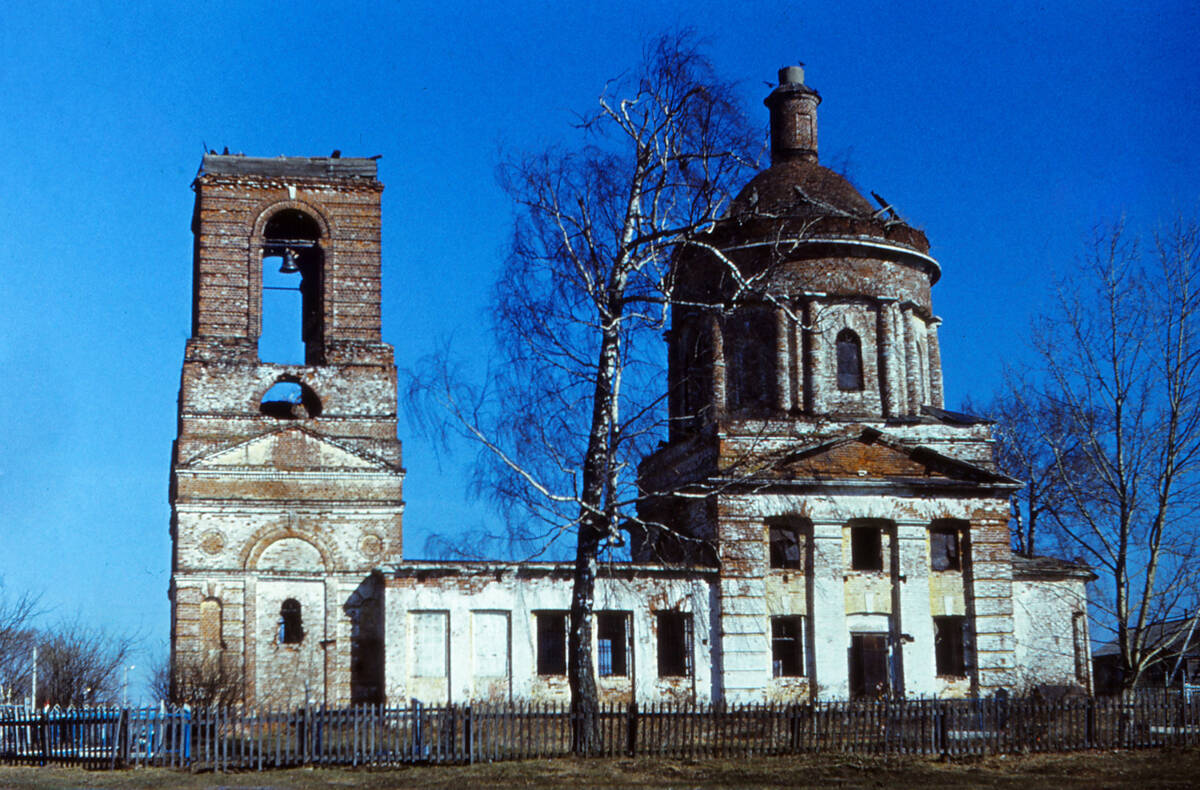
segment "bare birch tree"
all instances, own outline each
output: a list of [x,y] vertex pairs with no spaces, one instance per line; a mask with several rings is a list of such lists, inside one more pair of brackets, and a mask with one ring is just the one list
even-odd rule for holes
[[38,599],[36,595],[26,593],[11,597],[0,596],[0,703],[21,699],[28,694],[30,676],[32,667],[32,649],[36,639],[33,622],[38,612]]
[[439,374],[422,377],[416,388],[452,409],[464,431],[486,447],[488,484],[524,538],[542,549],[560,542],[573,542],[574,572],[568,635],[568,679],[577,723],[575,750],[588,751],[598,702],[591,646],[595,579],[601,551],[622,545],[621,523],[635,514],[637,463],[664,435],[666,393],[662,339],[672,298],[671,259],[680,246],[708,232],[729,205],[730,191],[745,181],[760,140],[690,33],[661,36],[646,48],[644,61],[634,72],[607,85],[594,112],[580,119],[581,146],[570,150],[554,149],[504,162],[499,179],[517,207],[511,250],[493,293],[494,332],[499,352],[486,391],[471,391],[442,366]]
[[[1175,631],[1161,627],[1166,621],[1196,618],[1200,601],[1197,513],[1200,497],[1200,235],[1195,223],[1178,222],[1144,245],[1119,224],[1097,236],[1078,272],[1058,289],[1057,310],[1035,326],[1034,347],[1040,359],[1040,370],[1009,389],[1012,409],[1006,418],[1012,440],[1000,446],[1024,444],[1008,472],[1032,477],[1039,499],[1035,509],[1040,523],[1082,554],[1100,575],[1100,590],[1092,597],[1097,628],[1112,630],[1118,648],[1122,682],[1129,688],[1174,645]],[[1030,533],[1026,546],[1032,551],[1034,533]]]

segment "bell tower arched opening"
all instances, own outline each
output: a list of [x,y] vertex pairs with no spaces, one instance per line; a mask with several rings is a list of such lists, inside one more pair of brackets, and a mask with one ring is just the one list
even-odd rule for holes
[[285,364],[324,364],[323,331],[323,305],[324,253],[320,244],[321,236],[320,226],[311,216],[297,209],[284,209],[271,217],[264,228],[262,246],[262,310],[258,354],[261,361]]

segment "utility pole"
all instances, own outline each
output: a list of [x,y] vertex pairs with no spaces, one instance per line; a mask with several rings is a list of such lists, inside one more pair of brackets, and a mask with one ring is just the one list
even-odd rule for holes
[[136,665],[129,665],[125,668],[123,685],[122,708],[128,707],[128,687],[129,671],[136,668]]
[[31,693],[31,698],[30,707],[35,710],[37,706],[37,692],[38,670],[38,648],[35,644],[32,649],[32,670]]

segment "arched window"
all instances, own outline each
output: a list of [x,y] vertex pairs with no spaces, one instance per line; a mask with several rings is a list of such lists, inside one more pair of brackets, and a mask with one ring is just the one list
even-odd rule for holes
[[285,377],[271,386],[263,396],[259,408],[261,414],[279,419],[305,419],[317,417],[321,414],[322,406],[319,398],[313,390],[301,382]]
[[855,391],[863,389],[862,352],[860,340],[857,335],[850,329],[843,329],[836,338],[837,367],[837,385],[840,390]]
[[323,353],[321,346],[323,310],[321,302],[323,257],[319,242],[321,235],[320,228],[313,218],[296,209],[286,209],[273,215],[264,227],[262,253],[262,323],[259,341],[259,356],[261,360],[286,364],[321,364]]
[[304,637],[301,604],[295,599],[288,598],[281,604],[279,624],[278,641],[282,644],[298,644],[302,642]]

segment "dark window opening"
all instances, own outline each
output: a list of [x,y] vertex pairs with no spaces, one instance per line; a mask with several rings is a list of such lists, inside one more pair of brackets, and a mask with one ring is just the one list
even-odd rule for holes
[[323,313],[321,302],[323,254],[319,244],[320,228],[312,218],[300,211],[289,209],[277,213],[265,225],[262,251],[262,322],[259,340],[259,356],[261,360],[284,364],[322,364],[323,350],[321,346]]
[[936,671],[939,676],[963,677],[967,674],[965,651],[967,640],[967,619],[961,616],[943,616],[934,618],[935,636]]
[[321,414],[322,408],[319,398],[308,386],[293,380],[281,380],[268,389],[261,401],[259,409],[261,414],[279,419],[305,419],[317,417]]
[[597,618],[598,662],[599,675],[604,677],[628,675],[628,660],[630,643],[629,614],[624,612],[613,612],[611,613],[598,613]]
[[287,599],[281,604],[278,632],[278,641],[282,644],[298,644],[302,642],[304,637],[304,632],[302,624],[302,613],[301,604],[295,599]]
[[773,315],[764,310],[749,310],[736,315],[727,322],[725,339],[726,355],[727,406],[731,409],[747,407],[769,407],[775,403],[776,325]]
[[930,533],[931,568],[936,571],[961,570],[961,553],[960,532],[956,527],[948,526],[935,526]]
[[854,332],[848,329],[843,329],[836,338],[837,369],[837,385],[840,390],[855,391],[863,389],[862,353],[860,340]]
[[882,553],[882,529],[877,526],[856,526],[851,528],[851,569],[862,571],[879,571],[883,570]]
[[658,676],[663,677],[690,677],[692,673],[693,631],[691,614],[674,612],[658,612],[657,620]]
[[855,699],[880,699],[890,695],[887,639],[885,634],[868,634],[852,634],[851,639],[849,676],[851,697]]
[[798,530],[790,526],[770,526],[769,531],[769,562],[771,568],[784,569],[803,569],[802,549]]
[[537,675],[566,675],[567,612],[539,612],[535,613],[537,628]]
[[798,677],[805,675],[805,668],[803,642],[803,618],[799,616],[780,616],[771,618],[772,636],[772,664],[774,677]]

